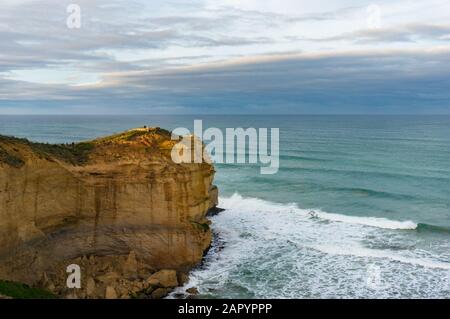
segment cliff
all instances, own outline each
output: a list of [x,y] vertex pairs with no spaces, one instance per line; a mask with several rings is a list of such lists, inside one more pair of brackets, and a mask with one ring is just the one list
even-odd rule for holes
[[[217,202],[217,190],[212,184],[214,173],[213,166],[207,163],[197,164],[174,164],[169,154],[176,141],[171,140],[170,132],[158,128],[148,129],[136,129],[112,136],[82,143],[67,145],[54,145],[35,143],[20,139],[0,136],[0,279],[17,281],[36,287],[44,287],[61,296],[82,298],[117,297],[127,298],[132,295],[146,294],[156,298],[165,295],[170,289],[186,280],[185,273],[200,261],[212,238],[206,214]],[[66,284],[66,266],[77,263],[81,269],[81,289],[67,289]]]

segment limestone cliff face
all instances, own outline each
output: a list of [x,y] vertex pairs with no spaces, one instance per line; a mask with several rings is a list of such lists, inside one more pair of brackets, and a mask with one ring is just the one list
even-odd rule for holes
[[[137,263],[141,266],[132,266],[129,276],[143,279],[154,271],[164,268],[184,272],[200,261],[211,240],[207,211],[217,203],[217,189],[212,185],[214,170],[211,164],[174,164],[169,154],[175,142],[170,140],[170,133],[160,129],[136,129],[118,135],[78,144],[60,146],[32,143],[14,138],[0,137],[0,279],[9,279],[34,285],[51,279],[51,288],[59,293],[64,290],[65,266],[74,261],[94,265],[94,259],[101,260],[100,265],[85,271],[94,272],[123,274],[131,264]],[[99,273],[92,273],[96,282]]]

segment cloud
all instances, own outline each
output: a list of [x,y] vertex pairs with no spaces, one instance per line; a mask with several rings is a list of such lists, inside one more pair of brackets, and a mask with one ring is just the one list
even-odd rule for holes
[[448,87],[450,75],[448,70],[450,26],[438,18],[431,24],[426,21],[431,15],[448,12],[449,6],[444,3],[436,10],[430,3],[428,12],[423,9],[423,4],[406,7],[408,0],[400,0],[394,4],[383,0],[379,1],[383,11],[383,28],[368,30],[366,24],[366,7],[371,1],[346,1],[344,6],[332,1],[319,0],[316,4],[285,0],[263,2],[224,0],[166,1],[76,0],[82,9],[82,28],[75,30],[66,28],[66,3],[55,0],[2,1],[0,5],[0,113],[16,111],[57,113],[80,112],[203,112],[207,113],[246,112],[286,113],[407,112],[447,112],[449,107]]
[[343,34],[341,35],[316,39],[308,39],[314,41],[319,41],[323,42],[344,40],[356,43],[375,43],[398,42],[414,42],[422,40],[428,40],[441,41],[447,43],[450,36],[450,25],[413,24],[406,25],[389,28],[378,28],[360,30]]
[[[74,87],[41,86],[40,100],[53,100],[52,105],[56,105],[55,101],[71,106],[76,105],[94,105],[100,108],[109,107],[111,112],[138,113],[153,112],[154,108],[165,109],[168,114],[180,108],[187,112],[228,113],[251,113],[256,111],[264,113],[384,113],[449,112],[450,94],[447,89],[450,84],[450,50],[393,50],[387,51],[342,52],[333,54],[295,54],[280,56],[264,56],[210,64],[196,67],[185,67],[162,71],[142,71],[113,74],[106,81],[107,85]],[[20,89],[16,81],[0,94],[5,102],[5,92]],[[29,96],[25,95],[20,98],[22,106]],[[27,89],[36,91],[37,88],[30,87]]]

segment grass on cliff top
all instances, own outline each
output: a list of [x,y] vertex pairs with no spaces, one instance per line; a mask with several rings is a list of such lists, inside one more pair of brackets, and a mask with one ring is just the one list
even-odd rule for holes
[[[70,163],[75,165],[79,165],[85,163],[91,150],[94,148],[94,143],[90,142],[86,142],[69,144],[53,144],[32,142],[28,141],[30,140],[0,135],[0,142],[11,144],[16,144],[28,146],[34,152],[40,156],[46,158],[53,157]],[[21,167],[24,163],[23,159],[16,156],[8,152],[0,146],[0,161],[14,167]]]
[[[33,142],[26,139],[0,135],[0,143],[26,145],[34,152],[40,156],[47,159],[52,157],[69,163],[75,165],[83,165],[88,161],[89,155],[96,145],[101,144],[130,142],[136,140],[142,136],[148,136],[157,137],[157,140],[171,140],[171,132],[167,130],[157,127],[155,128],[140,128],[101,138],[90,141],[70,144],[53,144]],[[0,161],[14,167],[18,168],[24,165],[24,159],[19,157],[16,154],[12,154],[0,145]]]
[[20,158],[12,154],[8,153],[5,149],[0,146],[0,162],[3,162],[9,165],[10,166],[17,168],[19,168],[24,165],[24,161]]
[[153,128],[139,128],[130,130],[120,133],[105,137],[97,139],[92,142],[96,143],[123,142],[128,142],[135,141],[139,137],[147,135],[158,135],[170,139],[171,135],[170,131],[157,127]]
[[48,291],[41,289],[37,288],[33,288],[27,285],[19,283],[8,281],[0,280],[0,295],[7,296],[16,299],[56,299],[57,296]]
[[36,152],[44,156],[48,156],[49,155],[59,159],[70,163],[76,165],[80,165],[86,163],[88,159],[89,154],[94,147],[94,144],[89,142],[81,142],[83,143],[65,144],[55,144],[33,143],[31,144],[31,148]]

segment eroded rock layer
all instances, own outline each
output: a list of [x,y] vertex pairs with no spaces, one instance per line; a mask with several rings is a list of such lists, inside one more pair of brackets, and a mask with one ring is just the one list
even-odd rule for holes
[[[53,145],[33,143],[16,138],[0,137],[0,279],[13,280],[33,285],[43,285],[61,295],[73,295],[77,297],[125,296],[147,288],[143,284],[152,273],[161,269],[171,269],[183,274],[200,261],[211,240],[207,211],[217,204],[217,189],[212,185],[214,170],[211,164],[175,164],[170,157],[171,150],[176,141],[172,141],[169,131],[157,129],[135,129],[120,134],[83,143],[67,145]],[[66,266],[77,261],[82,269],[82,289],[76,292],[65,289]],[[135,285],[133,289],[122,287]]]

